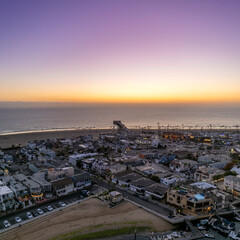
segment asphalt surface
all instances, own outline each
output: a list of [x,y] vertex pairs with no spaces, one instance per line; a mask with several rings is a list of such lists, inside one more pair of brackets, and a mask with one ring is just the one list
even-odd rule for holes
[[[50,201],[52,202],[47,202],[40,204],[38,204],[29,208],[24,209],[14,213],[11,213],[5,216],[0,217],[0,231],[5,228],[3,224],[3,220],[8,220],[12,227],[13,225],[17,226],[22,223],[16,223],[15,219],[17,216],[21,218],[23,223],[25,220],[29,220],[26,215],[27,211],[32,213],[37,211],[36,210],[40,208],[44,213],[42,215],[47,214],[45,213],[50,212],[45,208],[50,205],[53,209],[53,210],[58,209],[60,210],[61,206],[60,207],[59,202],[63,202],[67,205],[72,203],[81,201],[83,199],[80,199],[79,194],[80,196],[80,191],[79,191],[70,195],[64,196],[60,198],[53,200]],[[144,200],[138,197],[133,195],[131,192],[125,191],[114,185],[108,183],[102,180],[95,178],[94,180],[97,184],[99,186],[108,190],[115,189],[119,192],[123,194],[124,197],[132,201],[141,206],[151,210],[159,214],[166,216],[166,217],[170,215],[170,210],[161,206],[155,204],[149,201]],[[99,191],[97,186],[92,186],[90,190],[92,192],[97,192]],[[31,219],[34,220],[35,216]]]
[[114,188],[115,189],[119,192],[123,194],[123,198],[124,197],[138,204],[155,212],[163,215],[167,217],[169,216],[171,211],[169,209],[165,208],[162,206],[157,205],[149,201],[144,200],[136,196],[135,196],[131,193],[130,192],[121,190],[120,188],[114,185],[107,183],[102,180],[96,179],[93,180],[99,185],[99,186],[107,189],[110,190]]
[[[29,208],[27,208],[17,212],[9,214],[5,216],[0,217],[0,231],[5,228],[3,224],[4,219],[5,220],[8,220],[11,225],[12,226],[16,225],[17,226],[26,220],[29,220],[26,215],[27,212],[31,212],[33,216],[33,212],[37,212],[35,211],[40,208],[44,213],[40,215],[44,216],[43,215],[46,213],[51,211],[49,211],[45,208],[50,205],[53,209],[53,210],[62,208],[59,204],[59,202],[63,202],[67,205],[72,203],[81,201],[83,199],[80,199],[79,194],[80,196],[80,191],[78,191],[70,195],[64,196],[60,198],[53,200],[50,201],[52,202],[47,202],[40,204],[35,205]],[[22,222],[20,223],[16,223],[15,219],[17,216],[21,218],[22,220]],[[96,186],[92,186],[90,190],[92,192],[97,191],[97,187]],[[31,219],[34,220],[35,216]]]

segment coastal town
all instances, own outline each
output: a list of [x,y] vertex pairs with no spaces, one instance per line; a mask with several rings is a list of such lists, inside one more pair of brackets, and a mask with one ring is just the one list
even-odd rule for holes
[[[151,213],[175,226],[175,230],[168,234],[168,239],[188,239],[215,238],[214,234],[207,230],[211,229],[226,237],[228,236],[234,239],[240,239],[236,222],[240,221],[240,132],[236,129],[186,129],[159,128],[129,129],[120,121],[113,121],[114,128],[99,134],[97,137],[90,134],[69,138],[47,139],[30,141],[24,146],[16,145],[0,149],[0,234],[5,233],[12,229],[21,227],[24,223],[57,211],[61,211],[70,205],[79,204],[93,198],[97,198],[110,208],[117,208],[123,204],[129,202]],[[160,237],[153,233],[149,233],[149,239],[164,239],[164,235]],[[179,231],[179,226],[184,226],[183,231]]]

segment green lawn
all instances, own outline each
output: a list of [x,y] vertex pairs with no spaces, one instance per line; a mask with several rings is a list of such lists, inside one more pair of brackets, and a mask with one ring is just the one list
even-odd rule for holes
[[62,234],[52,239],[53,240],[89,240],[93,239],[106,238],[121,235],[125,235],[134,233],[135,231],[140,232],[149,231],[149,232],[153,231],[153,229],[149,227],[143,226],[128,226],[130,227],[125,227],[113,229],[110,229],[102,230],[94,232],[83,234],[81,229],[76,231],[65,234]]

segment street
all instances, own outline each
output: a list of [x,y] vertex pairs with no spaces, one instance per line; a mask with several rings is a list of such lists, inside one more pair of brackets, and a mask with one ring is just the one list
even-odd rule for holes
[[135,196],[131,193],[130,192],[121,190],[120,188],[116,186],[105,182],[105,181],[95,178],[94,180],[99,186],[107,189],[110,190],[114,188],[115,189],[119,192],[123,194],[124,197],[138,204],[155,212],[165,216],[168,217],[170,214],[170,210],[161,206],[160,206],[148,201],[146,201],[136,196]]

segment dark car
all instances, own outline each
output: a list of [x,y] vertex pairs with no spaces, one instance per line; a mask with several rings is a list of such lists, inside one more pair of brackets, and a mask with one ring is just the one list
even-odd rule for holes
[[33,211],[32,213],[34,217],[38,216],[39,214],[38,215],[37,211]]
[[91,194],[90,191],[86,190],[82,190],[81,193],[81,195],[85,196],[89,196]]
[[83,199],[84,197],[84,196],[80,194],[78,197],[80,198],[78,199]]

